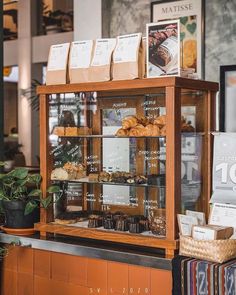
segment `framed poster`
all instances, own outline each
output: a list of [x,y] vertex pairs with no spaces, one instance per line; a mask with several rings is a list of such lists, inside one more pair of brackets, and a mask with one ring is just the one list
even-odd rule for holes
[[236,65],[228,65],[226,66],[220,66],[220,131],[225,132],[236,132],[236,115],[235,117],[236,111]]
[[147,24],[146,28],[147,30],[148,42],[146,42],[147,50],[147,78],[161,77],[166,76],[180,76],[180,33],[179,29],[180,27],[179,20],[173,20],[171,21],[163,21],[156,23]]
[[168,0],[166,1],[157,1],[151,3],[151,22],[157,22],[162,20],[179,19],[180,21],[180,56],[181,54],[180,62],[181,68],[186,69],[194,69],[198,76],[198,78],[204,78],[204,54],[205,56],[204,47],[204,34],[205,4],[204,0],[192,0],[174,1]]

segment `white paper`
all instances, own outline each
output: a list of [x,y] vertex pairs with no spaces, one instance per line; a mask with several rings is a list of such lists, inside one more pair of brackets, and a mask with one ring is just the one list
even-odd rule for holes
[[70,68],[72,69],[85,68],[89,68],[91,59],[93,45],[93,41],[91,40],[86,40],[84,41],[78,41],[72,42],[71,46],[70,55]]
[[192,211],[190,210],[186,210],[186,215],[188,216],[192,216],[197,218],[199,226],[200,225],[204,225],[206,224],[205,215],[203,212]]
[[70,43],[63,43],[65,44],[61,44],[53,45],[51,46],[50,51],[48,63],[47,68],[48,71],[65,70],[66,70]]
[[136,33],[138,34],[134,34],[119,36],[117,38],[117,43],[116,47],[114,51],[113,58],[114,63],[134,62],[136,62],[138,57],[138,52],[141,40],[141,33]]
[[191,236],[192,230],[193,225],[198,225],[198,221],[196,217],[190,216],[179,214],[178,215],[178,220],[180,233],[185,236]]
[[232,227],[234,227],[234,232],[236,232],[236,205],[228,204],[213,203],[212,210],[210,215],[209,224],[216,225]]
[[111,61],[111,56],[116,44],[116,39],[112,38],[113,39],[97,39],[96,41],[93,59],[92,60],[91,66],[102,66],[109,65]]
[[200,240],[214,240],[215,238],[215,231],[213,229],[205,227],[206,228],[198,227],[197,226],[193,228],[193,232],[192,235],[193,239]]

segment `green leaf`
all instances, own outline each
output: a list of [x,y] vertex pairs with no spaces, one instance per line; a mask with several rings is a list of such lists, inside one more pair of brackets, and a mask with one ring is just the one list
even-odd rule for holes
[[39,185],[41,181],[41,179],[42,179],[40,174],[31,174],[33,175],[29,175],[28,180],[29,183],[34,183]]
[[48,197],[43,199],[43,198],[40,199],[42,207],[45,209],[49,208],[48,207],[52,202],[52,196],[48,196]]
[[26,168],[17,168],[15,169],[9,173],[7,174],[9,175],[16,178],[21,179],[25,179],[27,177],[28,173],[28,169]]
[[48,193],[59,193],[60,191],[60,187],[55,185],[54,186],[50,186],[47,190]]
[[37,207],[37,203],[33,201],[29,201],[26,205],[24,213],[24,215],[28,215],[29,214]]
[[27,179],[19,179],[16,181],[16,185],[19,186],[23,186],[27,183]]
[[28,195],[30,197],[41,196],[42,193],[40,189],[35,189],[31,191]]

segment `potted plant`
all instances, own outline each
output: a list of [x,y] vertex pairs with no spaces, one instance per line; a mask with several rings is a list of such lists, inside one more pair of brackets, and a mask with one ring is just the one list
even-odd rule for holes
[[54,185],[49,187],[47,191],[48,195],[46,198],[42,198],[42,192],[40,188],[41,178],[41,174],[29,174],[27,168],[17,168],[5,174],[0,174],[0,198],[2,207],[5,214],[5,228],[13,228],[17,229],[22,228],[33,228],[35,222],[39,221],[39,210],[37,210],[40,206],[46,209],[53,201],[53,194],[56,194],[56,198],[59,199],[61,195],[59,187]]

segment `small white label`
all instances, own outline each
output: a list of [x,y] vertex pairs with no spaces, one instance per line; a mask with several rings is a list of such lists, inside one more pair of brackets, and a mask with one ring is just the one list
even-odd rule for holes
[[72,69],[85,68],[89,68],[91,59],[92,52],[93,42],[92,40],[88,40],[86,41],[80,41],[72,42],[71,46],[70,55],[70,68]]
[[97,39],[96,42],[93,59],[91,65],[92,66],[102,66],[109,65],[111,60],[111,55],[115,47],[116,43],[116,39]]
[[192,235],[193,239],[200,240],[214,240],[215,238],[215,231],[212,229],[205,227],[206,228],[200,227],[195,226],[194,228],[193,226],[193,231]]
[[168,38],[160,45],[165,48],[166,48],[169,53],[171,57],[171,60],[173,60],[178,53],[178,41],[177,37],[173,36],[172,36]]
[[135,34],[120,36],[117,39],[117,44],[114,53],[113,57],[114,63],[132,62],[136,62],[138,57],[138,52],[141,40],[141,33],[136,33],[138,34]]
[[48,71],[65,70],[66,70],[67,64],[68,55],[70,44],[71,43],[63,43],[65,44],[61,44],[53,45],[51,46],[50,51],[47,69]]

